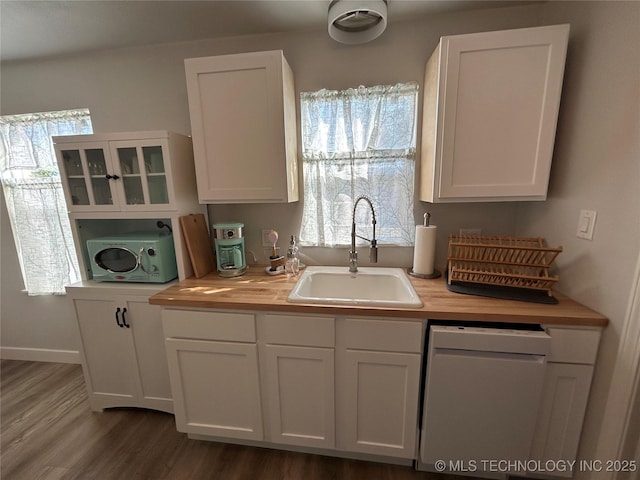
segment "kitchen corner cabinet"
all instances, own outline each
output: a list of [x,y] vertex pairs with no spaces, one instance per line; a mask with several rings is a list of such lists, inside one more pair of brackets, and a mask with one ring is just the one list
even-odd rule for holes
[[241,313],[163,310],[162,315],[166,348],[172,389],[175,401],[175,416],[177,430],[185,433],[250,440],[262,440],[263,434],[258,363],[254,315]]
[[281,50],[187,59],[185,67],[199,201],[203,203],[285,203],[298,200],[297,142],[296,121],[296,101],[293,74]]
[[415,459],[417,447],[416,436],[418,417],[422,340],[422,326],[420,322],[409,322],[353,319],[338,320],[337,331],[336,364],[340,367],[336,370],[337,410],[336,422],[338,427],[337,447],[340,450],[410,459]]
[[420,200],[428,202],[478,202],[546,199],[562,85],[569,30],[569,25],[550,26],[442,37],[426,66],[425,73],[421,159]]
[[[548,358],[543,390],[530,457],[534,460],[545,461],[553,460],[570,461],[576,460],[579,443],[590,390],[595,361],[597,356],[601,332],[598,328],[545,327],[551,338],[551,351]],[[570,478],[574,475],[570,469],[566,472],[555,472],[555,476]]]
[[188,137],[164,131],[63,136],[53,137],[54,146],[68,208],[71,213],[89,212],[96,215],[102,212],[150,212],[179,210],[182,202],[196,196],[191,191],[195,182],[191,141]]
[[149,289],[140,288],[138,293],[123,294],[121,289],[115,294],[104,288],[67,288],[77,319],[81,341],[81,360],[91,408],[96,412],[111,407],[142,407],[174,413],[160,313],[162,308],[148,304]]

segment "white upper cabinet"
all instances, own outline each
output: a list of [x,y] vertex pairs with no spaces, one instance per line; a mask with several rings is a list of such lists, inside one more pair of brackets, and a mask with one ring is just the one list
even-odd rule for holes
[[69,212],[95,214],[96,218],[100,218],[100,212],[150,212],[179,210],[182,203],[193,204],[194,169],[191,141],[188,137],[164,131],[155,131],[54,137],[54,144]]
[[295,91],[292,71],[281,51],[261,52],[186,59],[185,66],[199,201],[203,203],[284,203],[298,200],[297,140],[296,127]]
[[551,26],[443,37],[426,65],[424,91],[420,200],[430,202],[448,202],[542,200],[546,199],[562,85],[569,30],[569,25]]

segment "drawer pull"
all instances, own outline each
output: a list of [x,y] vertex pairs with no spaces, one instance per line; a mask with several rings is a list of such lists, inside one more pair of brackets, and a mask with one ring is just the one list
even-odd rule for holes
[[131,325],[127,324],[125,315],[127,311],[127,310],[126,306],[122,311],[122,323],[124,327],[129,328],[131,327],[129,326]]

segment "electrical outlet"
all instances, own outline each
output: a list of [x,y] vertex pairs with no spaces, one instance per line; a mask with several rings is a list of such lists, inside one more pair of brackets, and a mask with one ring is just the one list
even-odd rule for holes
[[462,235],[481,235],[482,231],[480,228],[460,228],[459,230],[459,234]]
[[262,229],[262,246],[265,247],[272,247],[272,244],[268,237],[272,229]]

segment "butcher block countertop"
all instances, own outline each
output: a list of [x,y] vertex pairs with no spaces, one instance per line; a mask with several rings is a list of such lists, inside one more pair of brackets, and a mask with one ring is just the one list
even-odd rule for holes
[[447,289],[443,278],[429,280],[409,277],[423,304],[422,308],[394,308],[358,306],[304,304],[287,302],[287,297],[297,280],[283,275],[267,276],[263,268],[251,267],[243,276],[232,278],[221,278],[215,272],[198,279],[194,277],[181,281],[150,297],[149,303],[166,307],[228,309],[352,316],[387,317],[415,319],[485,321],[515,323],[534,323],[585,326],[607,326],[607,318],[559,293],[553,292],[560,304],[552,305],[498,299],[453,293]]

